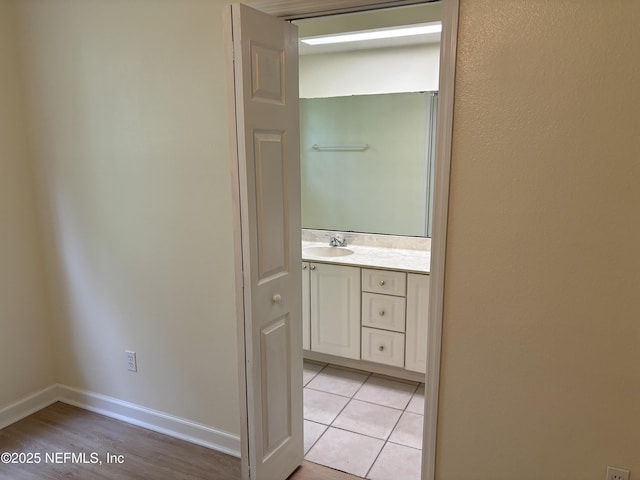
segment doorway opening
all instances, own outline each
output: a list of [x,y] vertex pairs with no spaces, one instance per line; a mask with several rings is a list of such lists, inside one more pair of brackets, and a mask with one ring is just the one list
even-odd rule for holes
[[[299,28],[300,139],[303,241],[336,232],[363,245],[381,243],[391,249],[411,249],[430,253],[433,210],[435,147],[439,82],[441,10],[440,3],[425,4],[293,21]],[[322,329],[316,324],[323,321],[321,302],[334,302],[332,298],[303,302],[303,308],[312,310],[304,321],[312,324],[305,333],[304,404],[305,459],[364,478],[393,479],[421,479],[426,359],[417,367],[404,359],[405,339],[419,332],[406,329],[404,317],[401,327],[383,327],[378,333],[393,335],[403,351],[390,360],[385,355],[376,360],[365,356],[365,339],[360,337],[360,313],[357,314],[355,340],[343,357],[332,350],[337,338],[313,339]],[[303,297],[320,293],[321,287],[308,292],[323,264],[309,263],[314,257],[305,258],[303,247]],[[429,273],[428,258],[418,255],[410,271],[412,275]],[[401,303],[404,316],[407,299],[407,289],[394,293],[393,301]],[[364,308],[370,294],[357,292],[353,301]],[[341,42],[347,35],[369,36],[373,39]],[[343,312],[331,311],[327,316],[340,317]],[[426,337],[420,353],[426,357]],[[417,34],[404,34],[412,28]]]

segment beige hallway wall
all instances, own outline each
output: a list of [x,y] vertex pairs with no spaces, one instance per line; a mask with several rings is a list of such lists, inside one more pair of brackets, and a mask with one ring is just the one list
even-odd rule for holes
[[438,480],[562,479],[603,480],[606,464],[625,466],[640,476],[640,249],[640,28],[640,6],[637,2],[461,0],[454,126],[450,214],[446,272],[443,351],[437,461]]

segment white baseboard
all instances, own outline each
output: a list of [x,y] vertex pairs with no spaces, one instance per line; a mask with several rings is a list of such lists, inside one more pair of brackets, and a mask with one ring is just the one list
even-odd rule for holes
[[18,421],[58,401],[151,430],[176,438],[240,458],[240,437],[202,424],[100,394],[77,389],[63,385],[56,384],[5,407],[0,410],[0,429]]
[[54,403],[59,400],[59,396],[58,385],[52,385],[0,409],[0,430]]
[[240,458],[240,437],[205,425],[100,394],[80,390],[63,385],[58,385],[59,391],[59,401],[151,430],[196,444]]

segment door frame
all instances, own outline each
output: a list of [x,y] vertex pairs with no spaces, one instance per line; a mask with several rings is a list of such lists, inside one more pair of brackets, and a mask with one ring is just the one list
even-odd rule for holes
[[[429,319],[427,329],[428,354],[425,384],[425,402],[422,475],[422,480],[434,480],[436,468],[437,429],[444,299],[445,271],[453,127],[456,59],[460,0],[441,0],[443,4],[439,83],[439,99],[436,156],[432,247],[431,254]],[[366,11],[389,7],[429,3],[435,0],[255,0],[247,3],[252,7],[286,20],[307,18],[332,14]],[[238,318],[239,372],[242,393],[245,378],[244,339],[244,318]],[[246,472],[246,440],[241,433],[243,479]],[[246,406],[241,405],[241,425],[248,425]],[[241,242],[240,232],[236,230],[236,242]],[[239,226],[239,218],[234,218],[234,222]]]

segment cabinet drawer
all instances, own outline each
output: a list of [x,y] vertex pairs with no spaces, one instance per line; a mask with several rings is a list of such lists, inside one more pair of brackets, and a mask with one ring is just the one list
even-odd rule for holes
[[404,367],[404,351],[405,335],[401,333],[392,332],[370,328],[362,327],[362,347],[361,358],[368,361],[401,367]]
[[406,296],[406,273],[402,272],[391,271],[370,269],[362,269],[362,290],[367,292],[387,294],[387,295]]
[[389,330],[404,333],[405,329],[405,318],[406,300],[404,297],[400,297],[368,293],[362,293],[362,325],[364,326]]

